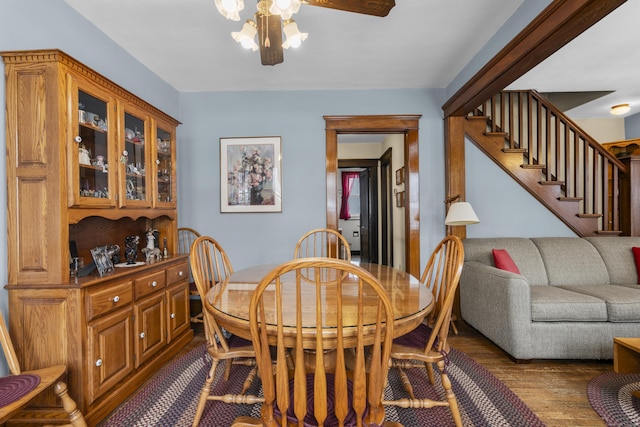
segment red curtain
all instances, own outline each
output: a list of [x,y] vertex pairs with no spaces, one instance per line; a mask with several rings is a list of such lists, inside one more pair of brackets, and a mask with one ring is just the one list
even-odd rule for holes
[[359,172],[342,172],[342,200],[340,213],[339,218],[347,221],[350,217],[349,208],[349,204],[348,202],[353,183],[357,179],[359,179]]

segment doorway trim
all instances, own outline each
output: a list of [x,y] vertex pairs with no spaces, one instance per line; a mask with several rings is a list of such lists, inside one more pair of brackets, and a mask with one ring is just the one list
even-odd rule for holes
[[338,134],[386,134],[393,133],[404,134],[405,184],[405,251],[406,255],[405,264],[406,271],[415,276],[420,277],[420,236],[419,187],[418,122],[422,115],[365,115],[363,116],[324,116],[326,129],[326,179],[327,189],[326,214],[327,228],[338,229],[338,167],[337,144]]

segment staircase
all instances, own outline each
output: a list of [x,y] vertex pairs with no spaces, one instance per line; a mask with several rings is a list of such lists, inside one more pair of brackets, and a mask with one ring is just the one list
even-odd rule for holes
[[606,234],[617,235],[622,233],[620,221],[621,201],[620,182],[626,179],[627,167],[537,92],[532,91],[505,91],[498,93],[481,105],[466,117],[465,134],[490,158],[577,234],[581,237]]

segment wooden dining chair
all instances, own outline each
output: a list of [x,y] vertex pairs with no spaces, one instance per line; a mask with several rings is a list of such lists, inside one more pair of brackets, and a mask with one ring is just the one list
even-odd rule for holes
[[[435,406],[448,406],[457,427],[462,427],[462,422],[456,398],[452,390],[451,383],[445,370],[445,364],[449,347],[448,342],[449,324],[455,295],[462,269],[464,258],[464,248],[461,240],[455,236],[447,236],[436,247],[430,257],[421,277],[421,282],[431,289],[434,299],[434,308],[422,324],[409,333],[395,339],[391,350],[390,367],[398,369],[405,389],[410,396],[393,401],[383,401],[384,405],[394,405],[405,408],[431,408]],[[406,369],[426,367],[431,384],[436,384],[432,363],[436,363],[440,373],[440,378],[447,400],[440,401],[423,398],[416,398],[410,381],[405,371]]]
[[[233,426],[330,425],[367,426],[372,425],[398,426],[397,422],[383,424],[385,413],[381,402],[388,369],[388,359],[392,341],[394,316],[390,300],[383,288],[375,277],[360,267],[342,260],[327,258],[302,258],[289,261],[275,268],[264,277],[253,293],[249,308],[249,325],[262,383],[264,398],[260,420],[244,416],[236,419]],[[285,294],[295,295],[296,304],[282,305]],[[309,286],[316,286],[303,300],[301,292],[308,291]],[[366,344],[371,344],[369,358],[365,354]],[[265,317],[265,305],[274,316]],[[365,336],[373,337],[372,342],[365,343]]]
[[[207,340],[207,351],[212,359],[212,364],[203,386],[192,425],[197,427],[203,414],[207,401],[222,401],[226,403],[241,403],[252,404],[261,400],[245,394],[257,374],[257,369],[254,349],[251,341],[232,335],[227,337],[216,321],[212,313],[213,307],[206,297],[210,289],[220,285],[229,275],[233,274],[233,269],[224,250],[217,241],[208,236],[200,236],[193,242],[190,252],[190,262],[192,274],[203,305],[203,318],[205,335]],[[212,385],[217,367],[221,361],[226,362],[224,377],[226,382],[229,378],[233,364],[242,364],[254,367],[247,376],[239,393],[220,396],[211,394]]]
[[61,380],[66,371],[66,366],[58,365],[30,371],[21,371],[17,357],[3,317],[0,313],[0,342],[9,367],[10,374],[0,378],[0,426],[20,410],[28,405],[32,400],[50,387],[54,385],[54,392],[61,399],[63,408],[69,418],[69,424],[57,424],[61,419],[55,412],[48,413],[44,411],[40,413],[39,418],[45,420],[49,419],[58,426],[77,427],[87,427],[83,414],[78,409],[76,403],[68,394],[67,385]]
[[339,232],[335,230],[326,228],[320,228],[306,232],[297,242],[294,253],[294,258],[315,257],[326,257],[342,259],[347,261],[351,261],[351,253],[349,244],[344,236]]
[[[191,246],[196,239],[202,235],[192,228],[182,227],[178,229],[178,254],[190,254]],[[199,294],[193,279],[193,275],[190,270],[189,277],[189,283],[190,299],[200,300]],[[202,310],[192,316],[190,320],[193,323],[203,323],[203,319]]]

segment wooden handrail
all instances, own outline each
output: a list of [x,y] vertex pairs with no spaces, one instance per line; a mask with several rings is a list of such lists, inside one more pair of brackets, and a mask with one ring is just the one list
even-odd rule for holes
[[476,108],[471,115],[487,116],[487,131],[491,133],[505,133],[505,151],[523,152],[523,168],[540,169],[542,183],[558,183],[561,187],[562,199],[580,202],[579,216],[600,218],[599,231],[620,231],[619,175],[626,173],[626,166],[535,90],[527,91],[503,91],[496,94]]

